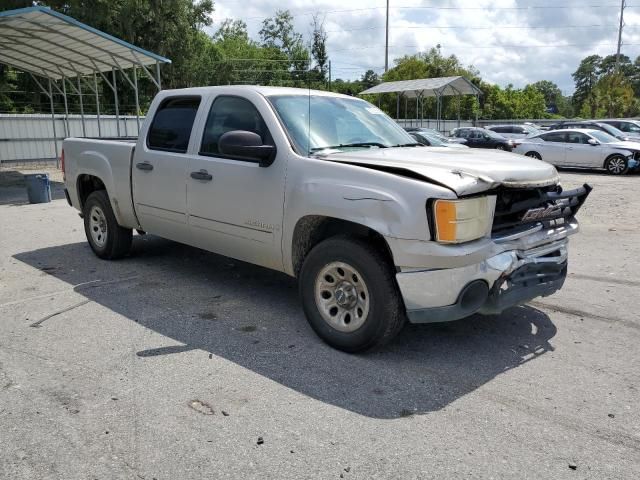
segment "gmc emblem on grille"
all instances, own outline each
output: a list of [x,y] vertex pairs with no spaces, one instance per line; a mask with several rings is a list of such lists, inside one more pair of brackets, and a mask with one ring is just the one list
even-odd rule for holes
[[522,217],[522,221],[526,221],[539,220],[550,217],[555,216],[561,212],[561,208],[554,205],[546,207],[541,207],[529,209]]

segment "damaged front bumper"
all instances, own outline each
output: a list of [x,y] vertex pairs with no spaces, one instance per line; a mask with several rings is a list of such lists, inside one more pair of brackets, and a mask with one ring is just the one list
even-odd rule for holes
[[568,236],[579,231],[576,219],[556,232],[546,232],[547,239],[555,239],[549,243],[534,246],[529,242],[535,235],[517,240],[513,247],[478,263],[457,268],[428,270],[406,270],[395,274],[403,299],[409,321],[413,323],[427,323],[457,320],[476,313],[485,314],[497,314],[508,308],[525,303],[533,298],[550,295],[562,287],[567,274],[568,244]]

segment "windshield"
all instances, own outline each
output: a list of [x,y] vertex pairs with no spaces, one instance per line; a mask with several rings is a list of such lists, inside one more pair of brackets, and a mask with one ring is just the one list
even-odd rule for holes
[[395,122],[378,108],[361,99],[314,95],[283,95],[268,97],[293,141],[298,151],[306,155],[328,148],[343,150],[348,149],[379,148],[408,145],[415,145],[416,141]]
[[603,129],[609,134],[615,137],[620,138],[624,138],[625,136],[624,132],[610,125],[602,123],[598,125]]
[[602,143],[614,143],[619,141],[619,140],[605,132],[599,131],[594,130],[589,132],[590,135],[595,138]]

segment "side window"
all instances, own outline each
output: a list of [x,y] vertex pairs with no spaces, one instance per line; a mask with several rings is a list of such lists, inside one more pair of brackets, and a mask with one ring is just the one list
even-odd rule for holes
[[540,136],[544,141],[549,142],[561,143],[567,141],[565,140],[566,134],[562,132],[553,132],[548,134],[540,135]]
[[578,132],[569,132],[567,135],[567,142],[569,143],[580,144],[587,144],[588,142],[589,137],[586,135],[582,133]]
[[205,155],[214,156],[219,154],[218,143],[221,136],[225,133],[236,130],[249,131],[257,134],[261,137],[263,144],[273,144],[272,138],[263,119],[253,104],[249,101],[243,98],[231,96],[219,96],[214,101],[211,107],[204,129],[200,151],[200,155]]
[[629,123],[627,132],[638,133],[640,132],[640,127],[637,125],[633,123]]
[[194,121],[200,102],[200,97],[171,97],[163,101],[157,110],[150,127],[147,138],[147,145],[149,149],[180,153],[186,153]]

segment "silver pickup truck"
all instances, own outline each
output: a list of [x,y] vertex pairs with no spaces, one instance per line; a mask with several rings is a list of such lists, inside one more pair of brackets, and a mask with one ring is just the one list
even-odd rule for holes
[[563,192],[555,167],[541,161],[505,152],[422,147],[382,111],[364,100],[332,93],[276,87],[224,86],[163,91],[154,99],[137,141],[71,138],[64,141],[63,165],[68,202],[82,213],[88,243],[99,258],[114,259],[128,255],[135,229],[298,277],[301,302],[310,325],[323,340],[337,349],[353,352],[380,346],[392,339],[407,321],[417,323],[457,320],[475,313],[494,314],[539,296],[549,295],[561,288],[567,274],[567,238],[579,230],[575,215],[590,192],[589,186]]

